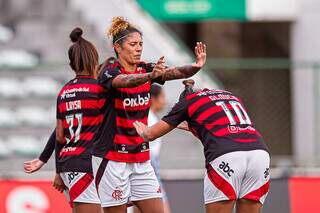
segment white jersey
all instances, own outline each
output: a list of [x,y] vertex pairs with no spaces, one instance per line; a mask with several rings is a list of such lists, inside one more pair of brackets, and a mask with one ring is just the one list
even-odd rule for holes
[[[157,138],[157,139],[149,143],[150,148],[151,158],[155,157],[155,158],[159,157],[160,154],[161,144],[162,141],[161,138]],[[157,123],[159,120],[152,110],[149,111],[148,122],[148,126],[151,126]]]

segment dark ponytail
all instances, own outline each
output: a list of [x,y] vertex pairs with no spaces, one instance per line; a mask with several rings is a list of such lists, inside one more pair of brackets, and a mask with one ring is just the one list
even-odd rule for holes
[[91,76],[95,76],[95,72],[99,62],[98,54],[96,49],[94,45],[93,44],[82,37],[83,31],[81,28],[77,27],[77,28],[73,29],[69,36],[71,40],[73,43],[70,47],[68,53],[71,68],[78,74],[84,71],[85,71],[89,72]]
[[76,28],[71,32],[69,38],[70,36],[70,38],[73,43],[78,42],[81,37],[83,33],[82,29],[78,27]]

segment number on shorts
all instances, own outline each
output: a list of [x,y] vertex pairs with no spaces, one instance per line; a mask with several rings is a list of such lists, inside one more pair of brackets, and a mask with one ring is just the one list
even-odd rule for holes
[[[66,137],[66,139],[67,145],[71,140],[73,137],[74,139],[74,143],[75,143],[80,139],[80,135],[82,124],[82,113],[76,113],[78,114],[67,115],[66,117],[66,121],[69,127],[70,137],[70,139]],[[78,125],[76,130],[75,133],[73,129],[74,123],[74,119],[77,119],[78,121]]]
[[[239,118],[240,124],[251,125],[252,123],[247,113],[241,104],[237,101],[228,101],[228,102],[232,107],[234,110],[238,118]],[[232,125],[237,125],[237,123],[229,108],[228,109],[227,105],[225,101],[220,101],[215,103],[217,104],[215,105],[222,107],[222,108],[224,111],[229,120],[231,126]]]

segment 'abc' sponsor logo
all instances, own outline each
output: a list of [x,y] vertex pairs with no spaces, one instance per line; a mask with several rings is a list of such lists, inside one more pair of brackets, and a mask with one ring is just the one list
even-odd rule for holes
[[222,161],[219,166],[220,169],[230,177],[231,177],[231,176],[234,172],[234,170],[230,168],[229,164],[224,162],[225,161]]
[[145,105],[148,105],[150,100],[150,94],[146,95],[148,96],[144,96],[144,97],[139,95],[135,98],[127,98],[123,100],[123,106],[126,107],[133,107]]
[[80,174],[77,172],[70,172],[72,173],[68,173],[68,179],[69,185],[75,178],[76,177]]

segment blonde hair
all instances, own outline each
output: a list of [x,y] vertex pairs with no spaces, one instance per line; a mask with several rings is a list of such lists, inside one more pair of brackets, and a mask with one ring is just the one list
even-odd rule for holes
[[112,22],[110,28],[108,29],[107,36],[111,37],[113,39],[113,43],[116,43],[121,40],[127,36],[131,33],[136,32],[140,33],[142,36],[142,34],[135,26],[128,22],[125,18],[121,16],[117,16],[112,18]]

